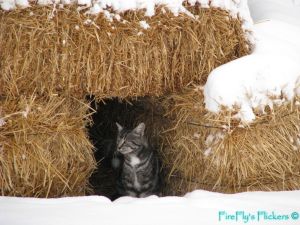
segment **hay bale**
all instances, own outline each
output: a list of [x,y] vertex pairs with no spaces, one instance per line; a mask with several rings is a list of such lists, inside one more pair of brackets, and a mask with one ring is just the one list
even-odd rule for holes
[[275,107],[274,110],[266,109],[266,114],[258,115],[258,120],[246,127],[242,127],[239,121],[235,121],[232,116],[234,112],[228,112],[222,115],[217,115],[206,112],[204,108],[202,90],[191,90],[181,95],[173,95],[164,102],[166,108],[172,108],[169,112],[169,117],[173,119],[173,129],[169,129],[163,137],[164,146],[161,152],[164,164],[168,171],[166,194],[182,194],[200,187],[209,190],[230,193],[245,191],[267,191],[294,190],[300,188],[300,141],[299,137],[300,109],[298,104],[291,103]]
[[95,161],[93,155],[92,146],[86,135],[85,127],[89,119],[87,112],[88,106],[75,100],[70,100],[59,97],[41,98],[32,97],[28,98],[23,97],[19,99],[12,99],[2,98],[0,103],[0,194],[13,196],[50,197],[81,195],[85,194],[88,189],[88,179],[95,167]]
[[[34,91],[39,94],[51,95],[56,93],[75,96],[81,98],[87,94],[93,94],[99,99],[116,96],[121,97],[129,97],[151,95],[158,96],[164,93],[177,91],[193,83],[204,83],[210,71],[220,65],[247,54],[250,49],[243,30],[241,21],[237,18],[232,18],[229,13],[223,10],[214,8],[205,9],[198,6],[187,8],[197,16],[196,20],[186,15],[175,16],[170,12],[162,13],[159,7],[155,16],[151,17],[145,17],[143,11],[133,12],[129,11],[121,15],[123,20],[110,22],[103,14],[93,17],[80,13],[73,7],[62,9],[58,8],[34,6],[30,8],[8,12],[0,11],[0,82],[1,86],[0,95],[9,96],[17,96],[21,94],[30,94]],[[140,20],[146,20],[151,27],[145,31],[139,24]]]

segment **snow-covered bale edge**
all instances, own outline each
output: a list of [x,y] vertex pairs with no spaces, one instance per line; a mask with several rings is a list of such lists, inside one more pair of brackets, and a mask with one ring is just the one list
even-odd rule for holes
[[206,109],[215,113],[219,113],[222,107],[233,111],[237,110],[234,118],[239,119],[245,123],[250,123],[254,121],[256,117],[254,111],[258,111],[264,115],[266,106],[272,109],[275,105],[279,106],[285,102],[289,102],[300,95],[299,83],[300,73],[300,28],[292,25],[277,21],[267,21],[262,23],[255,25],[254,32],[257,39],[255,44],[255,48],[252,54],[238,59],[221,66],[212,71],[204,88],[204,92]]
[[146,10],[145,16],[152,17],[155,13],[155,7],[160,6],[164,6],[176,16],[178,16],[181,12],[194,18],[194,15],[185,8],[184,4],[194,5],[199,4],[203,8],[219,8],[228,11],[233,18],[239,18],[243,23],[242,27],[245,32],[249,41],[253,44],[253,39],[251,35],[253,21],[250,14],[247,2],[249,0],[236,0],[238,1],[230,0],[125,0],[98,0],[94,1],[90,0],[38,0],[36,4],[33,0],[0,0],[0,8],[7,11],[19,8],[25,8],[37,5],[45,6],[48,5],[58,6],[62,8],[65,5],[78,5],[78,10],[85,9],[89,10],[85,13],[95,15],[102,13],[107,16],[108,19],[112,18],[112,11],[117,13],[118,18],[119,14],[129,10]]

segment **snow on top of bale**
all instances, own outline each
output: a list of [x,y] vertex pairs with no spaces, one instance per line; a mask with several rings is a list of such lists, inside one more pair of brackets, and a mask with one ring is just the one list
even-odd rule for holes
[[254,31],[257,39],[255,48],[252,54],[238,59],[216,68],[209,76],[204,89],[206,109],[216,113],[220,111],[223,105],[228,109],[236,112],[234,118],[239,119],[245,123],[249,123],[255,120],[256,116],[255,111],[259,114],[264,114],[265,107],[272,109],[274,105],[281,105],[286,101],[290,101],[295,97],[300,95],[299,83],[300,73],[300,46],[299,42],[300,36],[300,29],[295,26],[276,21],[272,21],[255,25]]
[[86,95],[93,95],[98,99],[115,97],[124,98],[142,96],[161,96],[167,93],[179,91],[193,83],[203,85],[206,81],[208,74],[216,67],[247,54],[251,51],[252,47],[247,38],[239,18],[232,18],[228,11],[215,8],[202,8],[198,5],[192,6],[185,5],[187,9],[195,15],[195,20],[184,14],[175,18],[170,10],[160,7],[156,8],[157,14],[150,18],[145,17],[142,10],[136,12],[130,11],[120,14],[121,19],[114,13],[101,14],[97,16],[85,15],[84,10],[79,13],[74,5],[69,7],[33,7],[20,10],[4,11],[0,9],[0,87],[0,95],[7,96],[16,96],[34,93],[41,95],[63,94],[84,99]]
[[169,96],[159,103],[165,110],[164,117],[170,120],[167,128],[160,126],[162,147],[160,153],[162,160],[162,164],[166,174],[164,193],[174,195],[180,195],[196,189],[212,190],[218,192],[233,193],[247,191],[271,191],[298,190],[300,186],[299,172],[300,168],[300,138],[299,134],[300,126],[300,106],[296,100],[280,106],[274,105],[274,110],[266,109],[266,114],[258,116],[254,122],[243,127],[240,121],[230,120],[230,110],[216,114],[205,111],[203,93],[201,88],[194,89],[187,89],[182,93]]
[[223,9],[229,12],[233,18],[239,17],[243,22],[243,30],[251,30],[252,20],[247,3],[247,0],[125,0],[94,0],[96,1],[88,0],[37,0],[37,2],[30,0],[0,0],[0,8],[7,11],[16,9],[17,8],[26,8],[35,5],[35,4],[44,6],[47,5],[52,5],[62,7],[65,5],[75,4],[79,5],[78,10],[84,9],[88,9],[87,14],[97,14],[102,13],[106,14],[110,18],[111,11],[118,13],[122,13],[129,10],[145,10],[145,15],[150,17],[155,15],[155,6],[165,6],[169,10],[176,16],[182,13],[186,14],[194,18],[194,16],[185,6],[186,4],[191,5],[199,4],[204,8],[211,8],[209,7],[219,8]]

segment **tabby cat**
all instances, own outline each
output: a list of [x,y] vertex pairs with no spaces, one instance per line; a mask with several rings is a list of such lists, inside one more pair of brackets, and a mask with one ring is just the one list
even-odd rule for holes
[[123,157],[123,162],[118,161],[118,157],[115,157],[112,162],[113,166],[116,169],[119,165],[121,170],[120,174],[118,178],[117,187],[118,194],[122,196],[142,197],[146,197],[153,194],[158,195],[160,194],[160,177],[159,173],[160,167],[158,158],[155,152],[149,144],[147,139],[144,134],[145,128],[145,124],[141,123],[136,127],[132,131],[122,127],[120,124],[116,123],[118,128],[117,145],[116,155],[121,154]]

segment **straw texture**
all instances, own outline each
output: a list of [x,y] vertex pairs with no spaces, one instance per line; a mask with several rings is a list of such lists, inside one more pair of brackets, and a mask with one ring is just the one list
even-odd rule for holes
[[235,112],[229,112],[217,115],[205,112],[203,101],[202,90],[190,90],[180,95],[173,95],[164,103],[167,108],[173,108],[169,114],[173,121],[173,128],[166,131],[163,137],[164,146],[161,152],[163,156],[163,162],[168,171],[167,181],[168,185],[166,193],[182,194],[197,188],[229,193],[258,190],[274,191],[279,190],[292,190],[300,188],[300,150],[299,127],[300,121],[299,106],[293,103],[277,106],[272,110],[266,109],[267,114],[261,115],[257,114],[258,118],[254,123],[246,127],[242,127],[239,121],[234,120],[232,116]]
[[[39,94],[48,95],[59,94],[75,96],[81,98],[88,94],[93,94],[99,99],[114,97],[130,97],[152,95],[157,96],[170,92],[178,91],[192,83],[204,83],[210,71],[220,65],[249,53],[251,47],[247,41],[240,20],[231,18],[228,12],[216,8],[204,9],[195,6],[188,9],[198,16],[196,20],[186,15],[175,16],[168,11],[164,13],[158,7],[156,15],[147,19],[142,12],[135,12],[129,11],[121,15],[122,21],[110,21],[101,14],[96,17],[90,17],[71,7],[62,9],[36,6],[28,9],[16,10],[8,12],[0,11],[0,73],[1,95],[8,96],[17,96],[21,94],[30,94],[34,91]],[[140,22],[145,19],[150,26],[150,29],[142,29]]]
[[[138,103],[138,111],[142,108],[146,113],[129,118],[121,118],[121,122],[129,121],[131,125],[144,121],[151,139],[161,150],[164,168],[169,171],[170,185],[175,174],[180,174],[184,188],[174,187],[175,192],[190,190],[189,186],[192,180],[200,181],[206,179],[215,186],[223,186],[227,177],[215,171],[233,172],[233,177],[228,185],[239,178],[241,182],[237,186],[244,185],[243,180],[257,175],[248,164],[244,168],[247,172],[239,172],[239,163],[232,169],[233,162],[240,159],[242,154],[232,157],[233,146],[227,151],[212,150],[212,155],[219,153],[215,157],[209,156],[210,161],[202,156],[204,139],[212,130],[188,124],[202,121],[204,113],[201,97],[191,92],[187,95],[172,94],[197,84],[204,84],[210,71],[222,64],[248,54],[251,49],[239,18],[232,18],[228,12],[216,8],[205,9],[187,6],[189,11],[196,15],[196,19],[182,14],[177,17],[161,7],[157,9],[156,15],[150,18],[146,17],[142,11],[135,12],[129,11],[121,15],[121,21],[114,18],[111,22],[104,15],[90,16],[78,11],[73,6],[61,8],[35,6],[30,8],[10,11],[0,11],[0,164],[0,195],[51,197],[71,195],[82,195],[89,191],[88,180],[95,167],[92,145],[89,140],[86,130],[92,112],[84,99],[92,95],[98,100],[116,97],[120,99],[138,99],[138,97],[150,96]],[[278,168],[276,179],[287,169],[287,161],[280,168],[271,164],[269,171]],[[282,157],[290,158],[292,153],[275,153],[273,160]],[[221,140],[233,143],[238,138],[232,134]],[[109,173],[101,175],[101,165],[97,173],[105,180],[110,180]],[[139,24],[144,19],[151,27],[146,30]],[[201,138],[194,140],[189,137],[199,131]],[[221,164],[214,164],[214,158],[225,158]],[[109,189],[105,183],[99,183],[99,189]],[[259,169],[260,161],[256,160],[252,164]],[[113,110],[106,115],[114,116]],[[254,152],[259,159],[260,151]],[[211,170],[206,166],[211,161]],[[104,115],[100,122],[108,119]],[[100,132],[105,133],[106,128]]]
[[20,196],[51,197],[79,195],[84,195],[88,189],[88,178],[95,167],[92,146],[86,135],[85,126],[88,121],[87,106],[86,104],[57,97],[45,98],[36,98],[33,95],[29,98],[23,98],[14,100],[10,99],[1,99],[0,110],[0,119],[2,122],[0,125],[0,195]]

